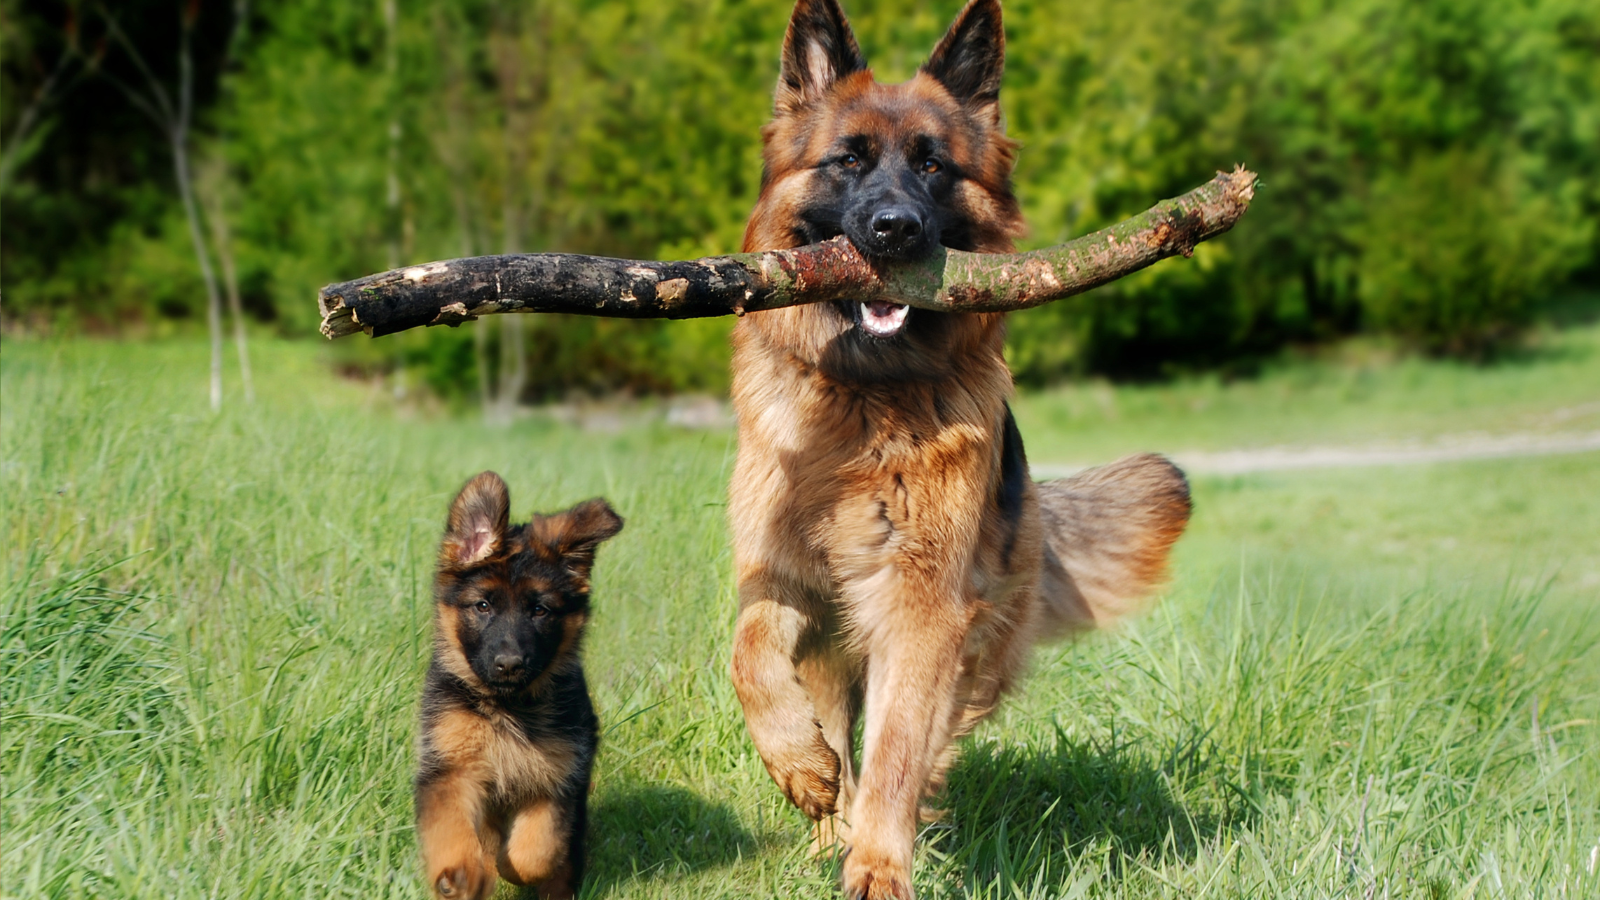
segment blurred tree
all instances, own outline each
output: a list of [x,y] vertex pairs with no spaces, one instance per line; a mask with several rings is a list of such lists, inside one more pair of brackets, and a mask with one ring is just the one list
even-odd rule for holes
[[1388,172],[1374,182],[1368,206],[1369,216],[1358,239],[1362,248],[1361,299],[1372,326],[1404,335],[1425,348],[1478,356],[1531,319],[1538,297],[1572,269],[1590,235],[1557,200],[1528,190],[1518,177],[1481,152],[1449,152],[1417,158],[1404,172]]
[[[0,200],[0,281],[7,299],[7,314],[46,320],[85,320],[90,327],[114,327],[118,320],[191,315],[200,288],[178,200],[169,133],[151,128],[145,114],[127,102],[115,84],[145,85],[145,78],[132,58],[117,48],[97,7],[88,3],[8,0],[3,6],[5,53],[0,63],[0,131],[8,137],[5,153],[16,153],[10,182]],[[178,83],[180,23],[173,21],[182,10],[170,0],[123,0],[115,9],[123,33],[142,53],[160,84]],[[229,25],[225,16],[203,16],[194,23],[192,115],[202,116],[213,101],[220,54]],[[59,59],[75,56],[94,70],[72,69],[32,112],[31,136],[9,143],[31,110],[24,97],[35,98]],[[164,261],[173,242],[191,259],[183,272],[172,271]]]
[[[1314,341],[1364,328],[1398,331],[1433,349],[1462,349],[1513,334],[1574,271],[1597,259],[1594,224],[1600,209],[1591,172],[1600,159],[1598,9],[1564,0],[1426,0],[1401,5],[1375,0],[1221,0],[1164,3],[1162,11],[1108,4],[1008,4],[1007,108],[1013,133],[1023,141],[1017,183],[1039,244],[1099,226],[1240,160],[1265,176],[1249,219],[1225,241],[1201,247],[1195,263],[1170,262],[1070,302],[1014,316],[1009,352],[1020,379],[1034,383],[1083,369],[1151,376],[1185,366],[1240,366],[1291,341]],[[1500,272],[1521,267],[1521,282],[1499,281],[1494,302],[1477,303],[1473,339],[1426,332],[1456,319],[1457,285],[1476,279],[1463,257],[1442,252],[1459,223],[1443,209],[1411,219],[1408,240],[1379,242],[1404,179],[1473,155],[1488,162],[1460,201],[1476,211],[1484,237],[1477,246]],[[1538,211],[1541,236],[1564,250],[1560,257],[1516,260],[1518,243],[1505,235],[1527,219],[1483,217],[1492,209]],[[1412,315],[1404,327],[1390,313],[1400,273]]]
[[[28,59],[32,84],[25,85],[13,82],[9,68],[4,73],[7,94],[15,100],[19,93],[27,93],[27,100],[16,113],[15,120],[5,135],[5,146],[0,152],[0,196],[4,195],[18,166],[36,153],[48,130],[38,128],[50,120],[42,118],[60,96],[68,92],[83,78],[93,73],[103,56],[104,46],[98,46],[92,54],[86,54],[79,45],[77,9],[69,6],[64,11],[64,19],[60,24],[61,47],[55,49],[55,62],[51,65],[36,57]],[[18,19],[19,12],[13,3],[0,4],[0,43],[4,44],[3,56],[10,58],[20,53],[27,59],[29,31]],[[40,28],[40,22],[30,22],[36,32]]]
[[[230,206],[236,199],[235,183],[228,165],[225,150],[225,132],[215,136],[218,146],[201,161],[195,187],[205,210],[205,218],[210,227],[211,243],[217,255],[234,330],[240,369],[240,376],[246,403],[254,403],[254,391],[247,344],[247,335],[229,219],[231,214]],[[221,64],[223,93],[229,85],[229,70],[249,22],[249,0],[232,0],[232,24]]]
[[192,0],[178,13],[177,74],[172,90],[149,66],[140,48],[128,36],[115,15],[102,5],[95,8],[111,42],[131,60],[140,78],[125,80],[109,69],[100,71],[128,101],[160,129],[168,143],[179,198],[207,299],[206,309],[211,345],[209,392],[211,408],[216,411],[222,406],[222,360],[223,350],[221,296],[214,272],[195,195],[190,143],[194,111],[195,78],[192,45],[200,5]]

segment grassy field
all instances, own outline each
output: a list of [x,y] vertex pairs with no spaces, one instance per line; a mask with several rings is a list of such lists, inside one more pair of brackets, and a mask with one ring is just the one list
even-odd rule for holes
[[[409,809],[415,701],[427,655],[429,566],[449,498],[468,475],[493,467],[511,483],[514,516],[604,493],[629,521],[600,557],[587,663],[605,729],[596,782],[589,898],[831,896],[833,868],[805,858],[806,823],[780,799],[750,747],[725,669],[733,603],[722,501],[733,443],[730,431],[684,432],[646,421],[603,435],[535,416],[503,429],[394,401],[389,392],[330,378],[322,347],[258,343],[259,403],[208,415],[200,345],[7,341],[0,357],[0,495],[5,499],[0,639],[0,897],[215,898],[422,897]],[[968,742],[943,803],[949,814],[918,842],[919,897],[1600,897],[1600,471],[1593,455],[1195,479],[1197,512],[1161,607],[1120,630],[1041,650],[1027,686]],[[1476,431],[1591,429],[1600,418],[1600,327],[1548,334],[1535,354],[1485,369],[1376,357],[1286,364],[1249,383],[1194,381],[1159,387],[1075,386],[1017,401],[1032,459],[1091,463],[1127,451],[1338,442]]]

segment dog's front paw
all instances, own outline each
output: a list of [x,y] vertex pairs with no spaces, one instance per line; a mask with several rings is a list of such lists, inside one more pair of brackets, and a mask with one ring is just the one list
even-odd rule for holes
[[436,897],[446,900],[487,900],[492,894],[496,885],[495,870],[486,865],[484,860],[470,857],[430,874],[430,883]]
[[910,870],[907,863],[884,853],[852,845],[842,870],[842,894],[848,900],[914,900]]
[[769,772],[791,803],[813,820],[820,820],[836,811],[840,782],[840,759],[822,738],[819,730],[812,745],[803,753],[781,762],[768,765]]

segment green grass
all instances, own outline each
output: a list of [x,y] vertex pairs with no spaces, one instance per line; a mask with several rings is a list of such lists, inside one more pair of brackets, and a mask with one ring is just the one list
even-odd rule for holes
[[1214,375],[1186,379],[1175,384],[1117,387],[1101,382],[1073,384],[1021,397],[1014,405],[1033,459],[1055,462],[1088,462],[1134,451],[1227,450],[1268,445],[1353,444],[1462,433],[1561,432],[1600,430],[1600,327],[1592,326],[1538,332],[1526,348],[1491,366],[1403,356],[1375,341],[1342,345],[1326,360],[1287,359],[1267,368],[1258,379],[1228,382]]
[[[308,345],[258,343],[261,402],[214,417],[203,411],[203,348],[190,344],[7,342],[0,357],[0,496],[5,497],[0,636],[0,897],[421,898],[409,798],[416,696],[427,653],[429,564],[448,500],[468,475],[492,467],[508,478],[517,516],[605,493],[629,522],[601,554],[586,662],[606,731],[596,779],[589,897],[829,897],[834,871],[805,857],[806,823],[780,799],[750,747],[725,669],[734,602],[722,505],[733,436],[641,424],[603,436],[533,418],[503,429],[395,403],[387,393],[325,376],[323,351]],[[943,802],[949,814],[918,842],[920,897],[1592,897],[1600,895],[1600,656],[1594,649],[1600,574],[1600,458],[1587,456],[1196,479],[1197,513],[1162,606],[1121,630],[1042,650],[1025,688],[970,740]],[[1019,400],[1018,413],[1033,458],[1092,461],[1132,448],[1214,447],[1489,429],[1475,422],[1526,423],[1600,401],[1600,329],[1554,333],[1543,356],[1479,370],[1432,362],[1296,363],[1252,383],[1070,388]]]

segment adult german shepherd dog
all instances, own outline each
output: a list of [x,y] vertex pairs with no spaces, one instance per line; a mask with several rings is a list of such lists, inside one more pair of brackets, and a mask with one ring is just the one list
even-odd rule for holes
[[571,898],[582,888],[590,770],[598,743],[598,728],[580,662],[579,647],[589,608],[590,576],[598,544],[616,534],[624,523],[603,499],[592,499],[555,515],[535,516],[527,525],[508,525],[509,498],[504,480],[487,471],[468,482],[452,504],[439,554],[435,586],[434,652],[422,695],[418,771],[415,782],[417,829],[428,883],[437,898],[484,900],[494,893],[498,875],[518,885],[535,885],[540,898]]
[[[1191,503],[1183,474],[1157,455],[1134,456],[1061,482],[1033,483],[1007,400],[1013,385],[1002,356],[1003,314],[943,314],[886,303],[835,302],[750,313],[736,326],[733,391],[741,439],[729,497],[740,602],[731,669],[750,734],[773,780],[817,825],[817,850],[844,841],[843,886],[847,898],[910,898],[913,842],[921,799],[941,788],[957,739],[984,718],[1018,676],[1035,641],[1104,622],[1131,608],[1163,578],[1169,549],[1186,525]],[[885,262],[912,260],[944,247],[977,252],[1009,252],[1024,226],[1009,180],[1016,145],[1004,135],[998,102],[1004,41],[998,0],[971,0],[913,79],[893,86],[874,82],[837,0],[798,0],[785,37],[773,119],[765,128],[762,188],[743,241],[747,251],[795,247],[844,234],[868,257]],[[864,716],[859,765],[852,727]]]

